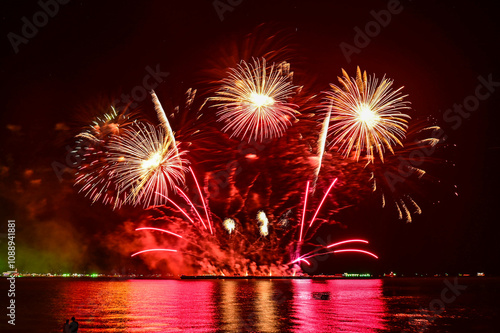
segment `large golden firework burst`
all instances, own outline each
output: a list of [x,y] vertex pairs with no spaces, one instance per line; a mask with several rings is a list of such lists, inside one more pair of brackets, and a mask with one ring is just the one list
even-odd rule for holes
[[350,78],[346,72],[342,69],[343,77],[338,78],[340,86],[330,84],[332,90],[327,92],[327,108],[331,108],[331,122],[328,134],[333,137],[332,145],[337,146],[345,157],[350,156],[352,152],[357,161],[365,151],[368,160],[373,161],[376,153],[383,162],[383,155],[386,149],[393,153],[393,145],[402,145],[401,141],[405,136],[407,128],[407,122],[410,116],[401,112],[401,110],[410,109],[409,102],[403,99],[408,95],[402,95],[401,91],[403,87],[392,90],[393,81],[384,77],[379,81],[374,75],[370,77],[358,67],[356,78]]
[[253,64],[243,61],[235,68],[230,70],[229,77],[223,80],[220,88],[210,100],[217,102],[214,106],[218,108],[217,115],[224,124],[223,131],[231,133],[231,137],[235,136],[244,139],[259,141],[269,138],[273,138],[282,136],[295,117],[297,106],[288,102],[293,94],[296,93],[298,87],[292,84],[293,74],[288,63],[283,62],[278,65],[266,66],[266,59],[253,59]]
[[142,203],[144,207],[166,204],[166,196],[169,190],[175,190],[175,186],[184,182],[184,175],[187,170],[187,161],[183,157],[184,153],[178,149],[172,134],[167,132],[163,127],[156,127],[150,124],[138,123],[122,135],[113,137],[109,145],[109,151],[110,173],[120,193],[126,193],[126,199],[124,203],[131,203],[135,205]]

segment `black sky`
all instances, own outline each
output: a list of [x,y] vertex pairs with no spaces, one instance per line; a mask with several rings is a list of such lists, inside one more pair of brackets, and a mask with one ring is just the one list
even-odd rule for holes
[[[69,239],[68,257],[61,256],[67,268],[103,270],[103,265],[114,265],[102,259],[94,236],[111,232],[127,213],[115,214],[106,207],[90,206],[90,202],[71,187],[71,174],[65,173],[60,183],[53,169],[53,161],[66,165],[66,147],[90,115],[86,109],[103,101],[112,101],[141,83],[148,66],[158,66],[170,75],[157,89],[164,95],[173,95],[197,84],[200,70],[226,41],[253,31],[262,24],[270,31],[287,30],[300,66],[324,89],[339,76],[342,67],[352,74],[357,65],[380,76],[385,73],[409,93],[416,118],[433,117],[447,134],[446,148],[439,151],[440,164],[431,168],[443,186],[425,195],[424,213],[408,225],[368,201],[341,216],[350,223],[349,234],[368,237],[383,259],[375,269],[380,271],[431,272],[485,271],[498,273],[499,245],[498,239],[499,160],[498,110],[500,91],[495,91],[456,129],[442,118],[445,111],[474,93],[480,76],[500,83],[498,36],[500,32],[495,4],[451,1],[401,1],[403,11],[392,17],[390,23],[348,62],[339,48],[340,42],[354,44],[355,26],[363,29],[373,18],[370,12],[386,9],[389,1],[233,1],[232,10],[224,12],[222,21],[212,1],[72,1],[59,6],[58,13],[16,52],[7,37],[10,32],[20,35],[24,16],[30,20],[42,8],[36,1],[2,1],[2,89],[0,165],[2,225],[0,232],[5,232],[7,219],[16,219],[19,246],[25,248],[25,265],[33,270],[44,269],[60,257],[60,244]],[[78,252],[85,252],[90,258],[73,259]],[[40,266],[30,264],[38,255],[42,257]],[[454,184],[459,195],[454,195]]]

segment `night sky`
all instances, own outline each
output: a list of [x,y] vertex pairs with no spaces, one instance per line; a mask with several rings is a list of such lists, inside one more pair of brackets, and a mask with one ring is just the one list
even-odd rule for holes
[[[451,1],[401,1],[399,12],[363,47],[346,59],[339,45],[345,43],[355,46],[356,26],[363,30],[373,18],[371,12],[386,9],[391,1],[221,1],[72,1],[59,5],[58,12],[32,36],[13,46],[8,33],[22,36],[23,16],[31,22],[41,7],[36,1],[2,1],[2,86],[0,176],[1,233],[5,236],[8,219],[16,219],[17,267],[28,272],[67,271],[131,272],[142,267],[139,261],[120,255],[104,244],[136,212],[128,207],[116,212],[101,204],[93,204],[73,187],[75,169],[68,163],[66,147],[74,144],[74,136],[96,115],[95,110],[111,104],[140,85],[149,68],[158,68],[164,75],[155,90],[164,104],[177,103],[188,88],[204,89],[211,63],[225,64],[225,50],[248,34],[254,34],[257,45],[272,35],[286,36],[288,57],[300,83],[321,91],[336,81],[343,67],[352,75],[357,66],[380,77],[386,74],[410,96],[413,119],[428,119],[442,127],[448,137],[434,157],[440,161],[425,169],[436,178],[432,185],[423,182],[419,188],[423,213],[407,224],[369,198],[337,216],[346,228],[331,227],[331,233],[342,232],[342,237],[366,237],[381,258],[377,263],[364,258],[321,262],[320,272],[326,273],[368,269],[374,272],[435,273],[482,272],[497,273],[500,248],[498,240],[499,159],[500,147],[498,130],[500,91],[498,14],[493,5]],[[474,95],[481,80],[492,81],[491,87],[481,88],[481,93],[488,94],[466,117],[446,111]],[[134,107],[154,121],[154,110],[148,96]],[[1,238],[2,250],[6,254],[5,238]],[[4,254],[0,259],[4,268]]]

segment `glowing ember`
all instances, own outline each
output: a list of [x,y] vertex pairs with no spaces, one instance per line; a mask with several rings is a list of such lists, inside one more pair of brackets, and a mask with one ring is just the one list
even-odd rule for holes
[[223,222],[224,227],[228,232],[230,234],[235,230],[236,226],[235,222],[234,220],[230,218],[226,218]]

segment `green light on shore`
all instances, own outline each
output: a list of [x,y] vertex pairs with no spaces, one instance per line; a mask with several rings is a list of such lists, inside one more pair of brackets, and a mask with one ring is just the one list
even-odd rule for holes
[[66,273],[61,275],[64,277],[70,277],[70,274],[68,273]]
[[96,273],[92,273],[94,274],[91,274],[92,279],[93,278],[98,277],[98,274]]
[[353,277],[358,277],[362,278],[371,277],[371,274],[367,273],[360,273],[362,274],[354,273],[344,273],[343,276],[346,277],[352,278]]

